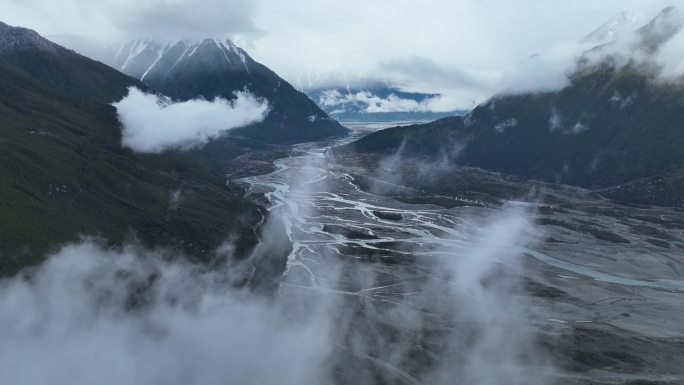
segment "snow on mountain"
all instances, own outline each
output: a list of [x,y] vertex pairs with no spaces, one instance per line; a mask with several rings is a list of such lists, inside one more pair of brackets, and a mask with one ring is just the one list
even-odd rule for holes
[[[182,64],[193,60],[201,62],[206,65],[230,68],[250,73],[250,59],[246,52],[229,40],[207,38],[202,40],[183,40],[171,43],[161,43],[146,39],[138,39],[119,44],[96,46],[85,46],[81,44],[73,48],[77,50],[81,49],[87,55],[103,62],[131,76],[143,80],[155,72],[167,72]],[[74,45],[74,39],[64,42],[68,45]]]
[[653,53],[663,44],[679,33],[684,25],[684,15],[676,8],[671,6],[665,8],[645,25],[638,27],[636,16],[628,12],[622,12],[615,15],[598,28],[584,37],[580,42],[591,44],[598,48],[617,43],[622,43],[617,45],[617,49],[641,50],[647,53]]
[[357,89],[393,88],[392,84],[388,80],[365,76],[357,73],[353,73],[342,71],[336,71],[328,73],[312,72],[301,73],[294,83],[301,92],[307,93],[330,89],[345,89],[349,91]]
[[633,30],[637,20],[635,15],[629,12],[625,11],[617,14],[612,17],[603,24],[585,36],[581,41],[583,43],[589,43],[597,45],[604,44],[614,40],[617,36],[626,31]]
[[162,43],[147,39],[132,40],[125,43],[93,47],[81,46],[89,50],[86,54],[130,76],[137,78],[153,89],[177,101],[185,101],[198,98],[209,100],[218,97],[233,100],[238,93],[246,90],[258,98],[269,101],[270,110],[264,121],[247,128],[239,133],[262,141],[281,142],[309,141],[343,134],[348,131],[332,119],[304,94],[298,91],[266,66],[254,60],[242,49],[228,39],[206,38],[201,40],[184,40]]

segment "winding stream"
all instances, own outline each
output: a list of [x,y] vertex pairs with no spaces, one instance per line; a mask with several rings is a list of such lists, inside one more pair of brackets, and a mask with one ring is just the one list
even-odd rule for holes
[[[422,257],[437,256],[462,248],[472,241],[470,234],[479,229],[476,224],[457,215],[456,211],[423,205],[407,204],[385,197],[361,191],[353,182],[352,176],[336,163],[329,148],[344,143],[347,139],[333,143],[317,143],[298,146],[294,154],[290,157],[276,161],[276,170],[269,174],[245,178],[241,180],[252,186],[253,190],[263,191],[271,205],[269,211],[280,213],[293,248],[289,256],[285,276],[299,275],[299,279],[283,279],[283,284],[312,289],[320,289],[325,270],[317,256],[333,253],[344,258],[356,258],[365,253],[376,255],[410,255],[419,250]],[[573,263],[530,249],[525,249],[525,253],[549,265],[586,279],[621,285],[673,290],[684,290],[684,280],[642,280],[623,277]],[[329,229],[340,229],[352,230],[346,235]],[[401,219],[396,221],[378,213],[387,213]],[[371,291],[376,288],[366,288],[361,290]]]

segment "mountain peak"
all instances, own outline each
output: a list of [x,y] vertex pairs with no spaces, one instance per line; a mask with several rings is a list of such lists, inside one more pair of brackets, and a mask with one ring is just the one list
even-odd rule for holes
[[671,38],[681,30],[684,25],[684,18],[678,8],[670,6],[665,8],[647,24],[640,28],[637,32],[641,41],[642,46],[649,52],[655,52],[660,46]]
[[175,100],[188,100],[198,98],[210,100],[217,97],[231,100],[236,97],[235,93],[247,90],[259,98],[268,100],[271,110],[264,121],[252,127],[232,131],[233,133],[268,142],[288,142],[307,141],[345,134],[347,130],[331,118],[306,96],[298,91],[266,66],[253,60],[244,50],[228,39],[206,38],[194,40],[180,40],[168,42],[159,42],[147,39],[139,39],[116,45],[101,46],[91,56],[130,76],[137,78],[153,89]]
[[1,22],[0,23],[0,53],[4,53],[28,49],[55,50],[56,45],[41,36],[35,31],[30,29],[19,27],[14,27]]
[[635,15],[627,11],[623,11],[613,16],[600,26],[585,36],[580,42],[583,43],[590,43],[600,45],[612,41],[621,33],[626,30],[631,30],[631,28],[636,23],[637,19]]
[[228,39],[205,38],[196,40],[181,40],[173,42],[162,43],[147,39],[140,39],[132,40],[122,44],[104,47],[104,52],[89,54],[119,70],[130,75],[143,80],[161,71],[166,72],[177,68],[192,67],[209,69],[226,68],[235,71],[250,72],[253,61],[247,53]]

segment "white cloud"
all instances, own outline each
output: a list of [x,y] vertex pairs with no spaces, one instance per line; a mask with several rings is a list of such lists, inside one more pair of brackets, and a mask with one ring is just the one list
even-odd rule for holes
[[[681,80],[681,77],[684,76],[684,30],[680,30],[673,37],[663,44],[657,52],[654,59],[658,63],[660,72],[661,79],[666,81],[673,80]],[[680,28],[684,21],[684,10],[678,8],[672,17],[674,22],[680,23]]]
[[501,92],[510,93],[519,93],[552,91],[560,89],[570,84],[569,75],[581,53],[590,47],[586,44],[573,43],[562,45],[542,54],[532,56],[515,66],[504,70],[501,77],[496,86]]
[[268,113],[268,103],[245,92],[237,92],[235,100],[229,101],[218,97],[212,101],[196,100],[168,104],[155,94],[146,94],[132,86],[127,97],[113,104],[116,108],[123,127],[122,145],[137,152],[156,153],[171,149],[185,150],[200,147],[231,129],[262,121]]
[[495,130],[499,133],[504,133],[506,129],[516,127],[519,123],[518,119],[512,118],[500,123],[499,123],[495,126]]
[[[270,65],[287,79],[299,79],[302,72],[325,73],[343,72],[339,79],[374,77],[399,86],[402,91],[445,95],[453,104],[449,109],[470,108],[503,89],[550,90],[567,84],[566,72],[573,64],[572,60],[580,53],[579,41],[618,12],[631,10],[639,24],[644,24],[669,2],[658,0],[609,0],[601,1],[581,0],[569,2],[534,0],[467,0],[459,1],[437,0],[418,2],[408,0],[367,2],[360,0],[341,2],[292,0],[262,7],[266,12],[258,14],[256,23],[270,33],[254,42],[252,52],[256,58]],[[517,64],[536,53],[542,54],[534,60]],[[297,41],[297,48],[293,50],[292,41]]]
[[571,132],[574,134],[578,134],[582,132],[586,131],[590,128],[588,126],[580,122],[578,122],[571,128]]
[[[614,29],[599,46],[593,41],[572,42],[558,45],[540,55],[536,55],[504,72],[499,84],[503,93],[541,92],[558,90],[570,84],[569,76],[580,68],[590,67],[609,59],[619,67],[631,63],[645,73],[663,82],[681,82],[684,75],[684,30],[684,13],[677,8],[651,13],[646,19],[642,18],[637,23],[630,15],[625,26]],[[616,94],[611,97],[610,102],[620,103],[621,109],[632,103],[636,95],[629,95],[623,99],[621,95]],[[574,126],[573,131],[581,131],[586,129],[581,124]],[[578,64],[581,58],[583,64]]]

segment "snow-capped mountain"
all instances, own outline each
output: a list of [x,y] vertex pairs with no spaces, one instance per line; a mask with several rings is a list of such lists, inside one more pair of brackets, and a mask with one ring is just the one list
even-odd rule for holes
[[628,43],[632,45],[632,48],[642,50],[651,53],[658,49],[659,46],[669,40],[683,28],[684,24],[684,18],[676,7],[666,7],[647,24],[637,28],[637,17],[629,12],[622,12],[615,15],[598,28],[587,35],[579,42],[584,43],[590,43],[597,49],[615,43],[621,38],[627,37],[631,39]]
[[[218,97],[233,99],[235,92],[246,90],[268,101],[270,108],[269,116],[261,123],[235,132],[257,139],[270,142],[290,142],[314,140],[343,134],[348,131],[336,121],[332,119],[304,94],[300,92],[264,65],[253,60],[248,53],[228,40],[208,38],[200,41],[185,40],[169,43],[161,43],[145,39],[134,40],[122,44],[80,48],[74,45],[74,49],[90,49],[84,53],[142,81],[150,87],[175,100],[187,100],[195,98],[211,99]],[[62,40],[65,45],[70,42]]]
[[[248,53],[228,40],[208,39],[197,41],[184,40],[171,43],[161,43],[146,39],[134,40],[119,44],[98,45],[76,36],[61,35],[52,37],[58,42],[141,80],[164,93],[166,88],[159,85],[173,73],[178,76],[195,67],[201,67],[206,70],[248,74],[252,71],[253,66],[258,73],[260,65],[252,60]],[[325,113],[313,112],[306,118],[316,121],[332,118],[342,121],[366,121],[431,120],[462,113],[456,110],[435,112],[432,104],[440,95],[410,92],[405,92],[385,79],[381,80],[343,72],[330,73],[303,74],[293,82],[297,90],[307,95]],[[185,98],[196,97],[194,91],[180,95],[169,95],[175,98]],[[273,87],[286,83],[283,79],[278,78]]]
[[437,106],[442,95],[407,92],[403,92],[397,88],[386,86],[379,87],[355,88],[332,88],[310,91],[306,94],[316,102],[329,115],[341,121],[354,122],[416,121],[425,120],[433,120],[448,116],[461,115],[466,112],[457,110],[441,111]]
[[[681,37],[683,19],[674,8],[666,8],[647,24],[639,28],[633,26],[624,42],[615,42],[608,32],[594,35],[608,38],[586,53],[591,59],[580,58],[569,74],[567,84],[554,90],[501,93],[481,104],[464,117],[447,118],[423,125],[392,128],[370,134],[347,147],[362,152],[395,153],[401,145],[403,155],[434,156],[459,147],[454,163],[552,182],[560,182],[595,189],[602,195],[628,203],[684,207],[684,126],[684,89],[681,82],[684,77],[684,68],[676,66],[664,79],[661,72],[673,63],[681,63],[684,58],[681,51],[669,53],[666,61],[659,61],[660,50],[669,47]],[[617,31],[616,24],[610,21],[596,31]]]
[[128,75],[144,80],[150,74],[162,74],[193,61],[192,57],[201,52],[194,60],[202,61],[205,65],[241,71],[249,73],[248,54],[229,40],[213,39],[207,39],[200,41],[194,41],[184,40],[172,43],[163,44],[146,39],[139,39],[116,45],[103,46],[102,52],[98,55],[98,59]]

